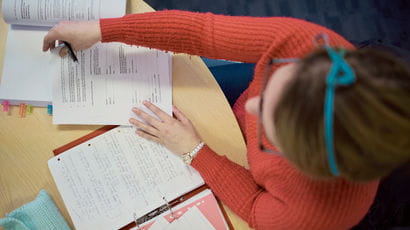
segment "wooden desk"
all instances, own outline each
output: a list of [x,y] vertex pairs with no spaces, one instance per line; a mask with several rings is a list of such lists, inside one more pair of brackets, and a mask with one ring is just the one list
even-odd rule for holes
[[[92,131],[101,126],[71,125],[53,125],[51,117],[47,115],[46,108],[35,108],[32,114],[20,119],[17,106],[12,106],[9,113],[0,112],[0,216],[4,217],[5,213],[9,212],[34,199],[41,189],[47,190],[54,200],[68,222],[73,226],[61,197],[48,169],[47,162],[53,156],[52,150]],[[204,141],[216,151],[227,156],[232,160],[246,167],[246,147],[237,122],[225,97],[212,75],[199,57],[178,54],[173,57],[173,103],[179,108],[191,119]],[[154,10],[141,0],[127,0],[127,13],[138,13]],[[5,46],[8,26],[0,18],[0,73],[2,73]],[[248,229],[247,224],[225,207],[232,223],[236,229]]]

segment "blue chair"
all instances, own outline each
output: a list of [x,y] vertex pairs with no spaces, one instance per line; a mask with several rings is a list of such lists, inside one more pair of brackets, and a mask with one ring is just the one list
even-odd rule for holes
[[249,85],[253,77],[254,72],[255,64],[251,63],[245,63],[233,62],[222,60],[217,60],[205,58],[202,58],[205,63],[208,67],[218,83],[232,107],[238,98],[241,94]]

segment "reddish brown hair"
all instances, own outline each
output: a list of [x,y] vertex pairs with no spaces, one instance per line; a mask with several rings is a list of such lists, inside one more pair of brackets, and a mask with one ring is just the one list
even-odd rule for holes
[[[365,49],[346,52],[345,58],[356,74],[356,81],[352,85],[338,87],[335,92],[334,107],[334,142],[337,166],[342,176],[351,180],[364,181],[380,178],[387,175],[393,170],[410,159],[410,71],[407,65],[391,55],[381,51]],[[314,177],[321,178],[332,178],[328,164],[324,138],[324,123],[323,118],[325,91],[325,80],[331,64],[328,54],[325,50],[320,50],[303,59],[298,67],[297,75],[286,87],[274,114],[276,133],[283,152],[294,165],[302,171]]]

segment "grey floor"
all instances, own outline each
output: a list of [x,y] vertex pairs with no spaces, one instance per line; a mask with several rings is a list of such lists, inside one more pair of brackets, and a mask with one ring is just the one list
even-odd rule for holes
[[209,0],[147,0],[145,1],[157,10],[166,9],[176,9],[200,12],[212,12],[217,14],[234,15],[261,16],[289,16],[307,20],[327,27],[339,33],[356,45],[368,42],[375,42],[387,45],[391,45],[405,49],[410,51],[410,0]]

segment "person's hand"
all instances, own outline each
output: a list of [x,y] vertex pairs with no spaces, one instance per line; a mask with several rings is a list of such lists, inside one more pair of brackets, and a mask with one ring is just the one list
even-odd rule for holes
[[[56,41],[59,45],[64,41],[70,43],[74,51],[75,50],[81,50],[89,48],[93,45],[101,40],[101,32],[100,28],[99,21],[62,21],[51,29],[44,38],[43,43],[43,52],[56,47]],[[60,56],[65,56],[67,53],[67,47],[60,50]]]
[[144,105],[156,115],[160,120],[137,108],[132,109],[135,114],[148,123],[148,125],[133,118],[128,121],[139,128],[136,132],[138,135],[149,140],[160,143],[170,150],[172,152],[179,155],[192,151],[201,141],[201,140],[190,120],[180,111],[175,107],[173,107],[173,113],[175,118],[169,115],[156,106],[149,102],[144,102]]

